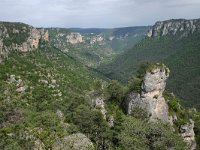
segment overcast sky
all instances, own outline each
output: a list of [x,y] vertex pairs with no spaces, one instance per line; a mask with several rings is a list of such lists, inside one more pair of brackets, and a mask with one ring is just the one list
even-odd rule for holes
[[200,18],[200,0],[0,0],[0,21],[8,21],[23,22],[32,25],[36,27],[105,27],[109,28],[113,27],[136,26],[149,25],[153,25],[156,21],[161,20],[181,18],[191,19],[194,18]]

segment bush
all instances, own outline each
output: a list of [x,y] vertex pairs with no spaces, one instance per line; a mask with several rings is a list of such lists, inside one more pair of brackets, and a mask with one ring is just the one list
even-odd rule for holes
[[130,115],[134,117],[135,118],[139,119],[144,120],[149,118],[148,112],[145,110],[139,107],[137,107],[133,109]]
[[124,90],[122,86],[120,85],[118,81],[114,80],[108,85],[107,90],[109,97],[108,99],[112,101],[114,101],[118,103],[119,104],[121,104],[122,100],[122,99],[124,96]]
[[130,91],[134,91],[140,93],[141,89],[142,81],[143,80],[134,76],[129,80],[128,84],[129,88]]
[[162,150],[166,150],[171,148],[175,149],[180,150],[186,149],[186,146],[182,138],[179,134],[173,132],[170,126],[170,125],[162,123],[163,122],[149,122],[141,120],[131,117],[127,117],[122,125],[122,129],[120,135],[118,136],[119,140],[120,146],[122,149],[131,150],[135,149],[142,150],[151,149]]
[[78,126],[78,127],[82,133],[83,133],[93,141],[96,145],[98,149],[107,149],[109,146],[111,137],[110,133],[111,134],[109,130],[110,130],[108,126],[106,121],[105,121],[101,112],[97,110],[92,110],[88,107],[84,105],[80,105],[80,106],[76,108],[75,112],[73,114],[73,123]]

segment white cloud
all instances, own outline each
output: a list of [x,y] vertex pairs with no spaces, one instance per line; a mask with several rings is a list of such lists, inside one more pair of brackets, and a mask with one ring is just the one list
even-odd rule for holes
[[154,24],[154,22],[158,20],[162,20],[174,18],[198,18],[200,13],[200,1],[198,0],[144,0],[1,0],[0,11],[0,20],[7,21],[11,21],[24,22],[35,26],[52,27],[115,27],[126,26],[145,25],[149,25]]

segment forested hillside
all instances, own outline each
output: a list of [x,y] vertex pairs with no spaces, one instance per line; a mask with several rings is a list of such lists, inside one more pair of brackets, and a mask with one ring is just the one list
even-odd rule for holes
[[[89,97],[89,93],[94,90],[99,88],[99,83],[101,86],[102,81],[92,74],[83,66],[80,63],[64,54],[58,49],[49,48],[47,49],[40,49],[27,53],[13,52],[9,55],[9,59],[5,60],[0,66],[0,79],[1,83],[0,88],[1,93],[0,98],[0,119],[1,117],[0,126],[0,134],[1,140],[0,145],[0,149],[29,149],[35,147],[36,149],[42,147],[46,149],[51,147],[55,143],[55,139],[75,133],[76,133],[80,130],[73,125],[70,125],[72,120],[72,115],[75,108],[82,104],[89,106],[91,105],[91,98]],[[101,115],[96,117],[101,118]],[[67,121],[67,123],[61,123]]]
[[121,53],[134,45],[144,38],[149,28],[150,27],[144,27],[140,26],[142,27],[130,27],[111,29],[83,29],[75,28],[71,29],[57,28],[50,28],[48,29],[50,37],[50,41],[52,45],[60,49],[64,52],[73,57],[77,59],[87,66],[95,68],[101,64],[102,63],[111,61],[115,56]]
[[200,41],[199,31],[192,32],[190,28],[186,28],[185,31],[178,32],[174,35],[172,31],[165,35],[159,34],[155,37],[147,37],[132,48],[123,54],[119,56],[112,62],[105,65],[100,66],[99,69],[102,72],[108,77],[112,79],[116,79],[126,83],[132,75],[135,74],[139,66],[143,63],[147,61],[154,62],[163,62],[168,65],[171,71],[171,76],[168,81],[167,88],[169,91],[173,92],[181,98],[186,100],[181,101],[188,106],[195,106],[196,108],[200,108],[199,98],[200,96],[200,87],[199,89],[200,83],[199,81],[200,73],[199,69],[200,65],[200,46],[199,39]]
[[[83,41],[81,33],[72,33],[65,29],[52,29],[48,35],[48,30],[38,29],[20,23],[20,29],[14,28],[19,24],[9,23],[9,26],[5,25],[0,30],[3,30],[0,54],[3,55],[0,67],[0,149],[5,150],[25,150],[29,149],[38,150],[44,150],[48,149],[57,150],[111,150],[120,150],[147,149],[151,150],[160,149],[168,150],[169,149],[188,150],[198,149],[200,145],[200,129],[199,125],[200,121],[200,113],[193,108],[183,107],[180,103],[181,99],[165,89],[168,79],[172,73],[171,79],[174,83],[191,77],[196,77],[196,71],[192,72],[195,76],[185,72],[185,76],[177,78],[174,76],[177,74],[174,70],[180,70],[179,66],[184,66],[182,72],[189,63],[195,68],[199,61],[191,61],[191,59],[196,60],[198,43],[195,45],[191,43],[199,39],[199,34],[194,34],[178,39],[174,36],[164,36],[160,38],[148,38],[144,39],[131,50],[127,52],[126,61],[118,62],[117,70],[125,63],[124,69],[132,69],[132,58],[136,54],[138,59],[134,60],[135,64],[135,69],[130,76],[135,75],[127,84],[122,84],[115,80],[105,80],[105,77],[96,70],[90,67],[75,55],[70,55],[67,50],[59,49],[55,47],[58,44],[65,46],[67,39],[67,44],[74,46],[74,44],[82,44]],[[16,46],[14,39],[26,28],[28,37],[22,39]],[[169,68],[162,63],[146,63],[139,65],[143,60],[149,60],[153,61],[162,60],[172,66],[171,73]],[[123,29],[114,34],[122,36],[126,31]],[[196,55],[192,55],[191,50],[187,52],[187,47],[192,47]],[[11,42],[8,48],[4,43],[4,38]],[[58,38],[49,39],[49,34]],[[177,87],[170,86],[175,92]],[[100,36],[95,36],[98,40],[102,40]],[[187,55],[188,61],[184,63],[182,59],[186,60]],[[9,27],[10,32],[6,32]],[[148,46],[150,48],[143,49]],[[124,75],[123,79],[126,80]]]

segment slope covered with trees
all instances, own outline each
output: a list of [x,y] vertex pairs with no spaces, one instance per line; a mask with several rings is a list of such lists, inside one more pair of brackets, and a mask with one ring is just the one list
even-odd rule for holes
[[[190,118],[195,123],[191,125],[191,132],[194,128],[195,137],[197,146],[199,149],[200,127],[199,129],[200,115],[196,110],[183,107],[179,104],[179,99],[172,94],[167,92],[163,94],[169,107],[169,117],[175,116],[179,119],[174,119],[172,124],[158,120],[152,122],[145,110],[138,108],[132,110],[130,114],[126,114],[123,104],[129,93],[134,92],[142,93],[142,84],[144,76],[160,65],[150,63],[140,66],[138,71],[135,71],[136,75],[127,85],[123,85],[117,81],[104,80],[99,74],[85,66],[80,60],[59,49],[54,47],[46,41],[45,43],[39,43],[38,50],[34,48],[27,52],[18,51],[13,49],[9,52],[8,57],[4,58],[0,66],[0,140],[0,149],[11,150],[15,149],[19,150],[34,149],[38,149],[42,150],[49,149],[55,150],[60,149],[70,149],[74,150],[81,149],[92,149],[104,150],[111,149],[115,150],[126,149],[148,149],[152,150],[157,149],[188,149],[180,130],[183,124],[187,126]],[[159,44],[161,40],[164,43],[169,43],[174,40],[166,37],[157,40],[149,38],[142,41],[142,42],[136,46],[141,48],[148,44],[154,46]],[[154,95],[152,99],[158,99]],[[64,32],[69,33],[64,28]],[[185,55],[190,56],[187,52]],[[174,57],[177,57],[174,52]]]
[[145,35],[149,28],[150,27],[144,27],[140,26],[142,27],[128,27],[112,29],[81,29],[77,28],[71,29],[57,28],[50,28],[48,29],[50,37],[50,41],[53,46],[60,49],[64,52],[73,57],[77,59],[86,65],[95,68],[101,64],[101,63],[111,61],[115,56],[136,44],[137,43],[142,39],[143,39]]
[[112,79],[116,79],[126,83],[136,71],[141,64],[148,61],[153,62],[163,62],[169,67],[171,71],[171,75],[167,85],[167,89],[173,92],[181,98],[185,100],[182,102],[188,106],[195,106],[196,108],[200,108],[199,97],[200,97],[199,80],[200,74],[199,70],[200,64],[200,46],[199,39],[200,41],[199,31],[194,33],[190,33],[186,36],[182,36],[178,33],[175,35],[167,35],[159,37],[147,37],[135,46],[119,56],[110,63],[104,64],[99,67],[99,71],[103,73],[108,77]]
[[1,90],[0,99],[0,134],[1,140],[0,145],[0,149],[29,149],[34,146],[34,140],[39,139],[44,144],[46,149],[51,147],[56,138],[78,132],[76,128],[72,129],[68,129],[65,124],[61,123],[59,118],[56,114],[57,110],[63,112],[66,116],[65,120],[72,120],[71,116],[74,108],[81,104],[90,103],[86,96],[90,90],[95,89],[95,84],[102,81],[87,71],[87,69],[78,62],[64,54],[58,49],[49,48],[47,49],[38,49],[28,53],[12,52],[7,60],[5,60],[3,64],[0,64],[0,92]]

